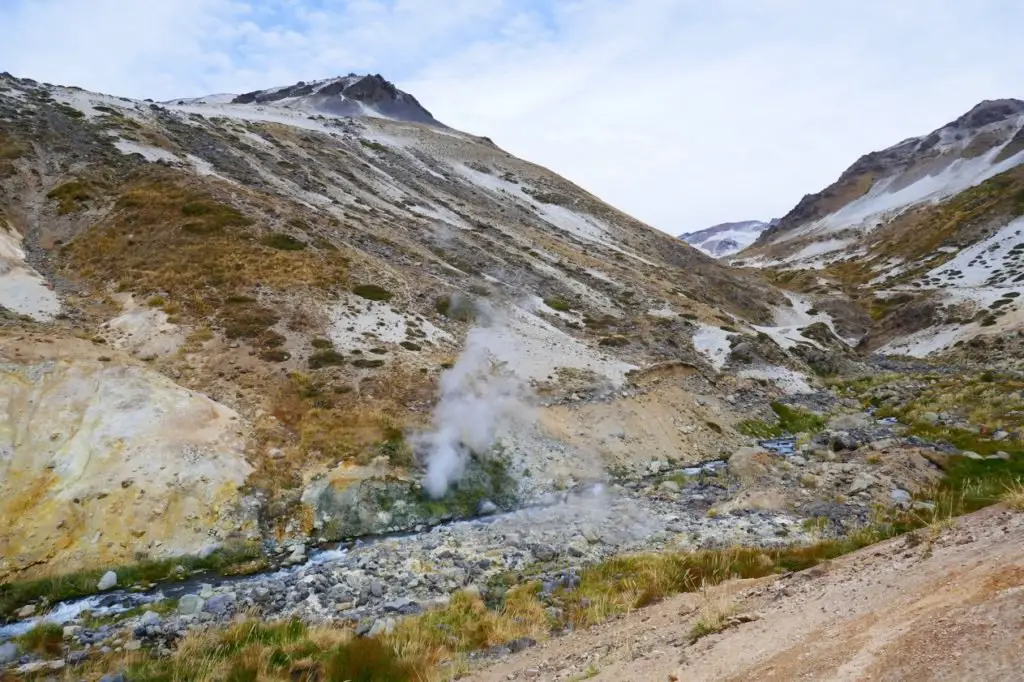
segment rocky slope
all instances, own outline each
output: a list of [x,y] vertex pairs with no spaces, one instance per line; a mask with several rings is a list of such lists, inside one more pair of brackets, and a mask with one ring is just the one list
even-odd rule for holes
[[[151,103],[42,84],[4,74],[0,80],[0,297],[7,375],[41,377],[43,389],[5,388],[10,424],[2,448],[15,454],[29,502],[63,516],[79,513],[78,488],[89,491],[90,530],[122,517],[129,502],[141,517],[167,507],[166,521],[108,536],[73,541],[74,525],[39,532],[19,522],[7,527],[2,578],[33,576],[56,569],[46,560],[60,555],[60,570],[167,556],[241,540],[288,541],[372,534],[474,513],[489,505],[516,507],[549,490],[607,478],[611,470],[645,470],[653,458],[699,463],[742,441],[735,428],[749,406],[693,401],[703,382],[726,370],[738,389],[762,391],[761,411],[773,397],[812,390],[821,365],[857,361],[844,341],[851,333],[803,298],[784,294],[758,277],[736,271],[616,210],[555,174],[505,153],[488,140],[442,127],[411,98],[378,77],[349,77],[253,93]],[[134,448],[194,413],[197,428],[150,450],[146,463],[134,459]],[[38,409],[34,389],[67,395],[66,409]],[[172,481],[155,497],[144,481],[151,468]],[[108,466],[92,455],[113,443],[123,460]],[[188,468],[217,442],[210,471]],[[27,337],[51,354],[15,352]],[[665,414],[665,428],[649,428],[651,408]],[[149,415],[143,431],[123,415]],[[65,459],[86,462],[66,475]]]
[[776,224],[776,220],[766,222],[753,220],[747,221],[722,223],[700,230],[679,235],[679,238],[703,252],[715,258],[720,258],[737,253],[754,243],[763,231]]
[[1024,318],[1017,301],[1024,287],[1024,103],[1013,99],[983,102],[956,120],[931,133],[861,157],[830,187],[804,197],[797,206],[732,261],[736,265],[769,269],[769,276],[803,292],[833,292],[855,302],[861,311],[874,319],[870,334],[864,337],[865,348],[922,356],[948,350],[977,336],[994,337],[1018,330]]

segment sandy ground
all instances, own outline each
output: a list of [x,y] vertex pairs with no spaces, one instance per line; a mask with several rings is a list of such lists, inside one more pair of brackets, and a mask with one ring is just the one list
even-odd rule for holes
[[[1024,680],[1024,516],[997,505],[962,519],[937,535],[926,530],[879,544],[803,572],[754,581],[733,581],[703,594],[685,594],[599,626],[544,643],[477,672],[468,679],[480,681],[519,680],[695,681],[886,680],[999,681]],[[736,613],[752,619],[690,645],[689,633],[700,612],[709,602],[734,606]]]

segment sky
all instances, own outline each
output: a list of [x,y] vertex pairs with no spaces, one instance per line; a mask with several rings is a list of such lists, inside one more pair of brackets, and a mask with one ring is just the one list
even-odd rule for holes
[[860,155],[936,129],[984,99],[1024,96],[1024,66],[1019,43],[1024,3],[1014,0],[630,0],[175,0],[0,0],[0,72],[128,97],[162,99],[251,90],[355,72],[379,73],[412,94],[444,124],[490,138],[512,154],[549,167],[610,203],[673,235],[726,221],[781,217],[805,194],[825,188]]

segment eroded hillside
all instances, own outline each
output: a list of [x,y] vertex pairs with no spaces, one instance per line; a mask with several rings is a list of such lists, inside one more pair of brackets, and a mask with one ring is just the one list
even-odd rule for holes
[[[207,508],[210,546],[263,538],[333,538],[385,531],[477,511],[480,505],[515,506],[535,493],[606,476],[609,469],[645,468],[662,455],[694,462],[718,456],[743,410],[729,405],[721,416],[686,409],[648,448],[615,448],[605,436],[579,438],[594,415],[557,406],[568,401],[630,401],[647,368],[679,366],[709,378],[726,368],[768,397],[809,390],[815,373],[852,356],[830,319],[752,275],[742,274],[629,217],[543,168],[510,156],[488,140],[439,126],[384,118],[389,95],[404,106],[416,101],[390,86],[363,93],[377,108],[357,117],[332,116],[330,96],[351,98],[354,81],[318,82],[314,108],[302,83],[289,96],[192,99],[156,104],[45,85],[5,75],[0,82],[0,157],[5,365],[11,376],[35,372],[55,382],[53,362],[88,377],[102,361],[112,388],[73,410],[110,423],[103,433],[68,429],[42,450],[59,458],[137,439],[112,418],[127,374],[149,383],[169,381],[212,401],[208,409],[236,415],[231,427],[244,454],[229,474],[204,476],[200,487],[168,492],[169,503]],[[92,469],[34,475],[10,461],[24,509],[42,505],[62,515],[75,509],[72,481],[95,488],[91,514],[122,513],[109,501],[120,482]],[[152,524],[130,542],[100,533],[60,555],[65,568],[198,549]],[[442,443],[434,437],[449,427],[433,416],[441,378],[453,365],[454,399],[473,393],[484,408]],[[16,525],[6,540],[5,576],[46,571],[52,532],[28,541]],[[9,401],[11,449],[32,454],[56,417],[27,407]],[[446,476],[463,482],[438,503],[420,488],[426,456],[448,447],[457,459]],[[190,466],[191,441],[150,453],[152,464],[173,471]],[[66,349],[66,355],[36,366],[15,351],[25,339]],[[685,373],[670,373],[655,398],[688,403]],[[480,376],[512,377],[515,389],[481,388]],[[176,410],[140,397],[158,421]],[[457,361],[474,338],[485,351],[474,360]],[[620,420],[631,430],[647,430],[640,412]],[[495,411],[491,401],[512,391],[518,403]],[[516,412],[542,409],[524,422]]]

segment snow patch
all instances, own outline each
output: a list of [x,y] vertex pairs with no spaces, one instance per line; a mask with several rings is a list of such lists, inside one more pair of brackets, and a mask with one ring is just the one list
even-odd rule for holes
[[119,139],[113,145],[124,155],[141,154],[148,162],[156,162],[163,161],[172,163],[181,161],[178,157],[169,151],[156,147],[136,143],[128,140]]
[[799,372],[781,366],[767,365],[760,367],[742,370],[737,375],[743,378],[767,380],[772,382],[787,394],[807,394],[815,392],[807,380],[807,376]]
[[701,324],[693,336],[691,342],[696,350],[707,357],[716,371],[721,371],[728,359],[731,349],[728,338],[732,333],[717,327]]

